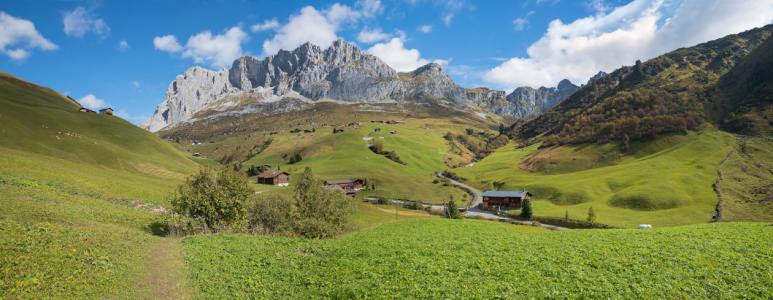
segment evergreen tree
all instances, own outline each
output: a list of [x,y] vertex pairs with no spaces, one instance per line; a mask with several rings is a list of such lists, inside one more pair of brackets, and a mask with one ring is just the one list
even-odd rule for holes
[[462,217],[461,213],[459,211],[458,206],[453,199],[453,196],[451,196],[451,200],[447,203],[445,207],[446,213],[444,216],[445,218],[454,219],[461,219]]
[[532,218],[533,214],[531,203],[530,199],[525,199],[522,204],[522,207],[520,217],[529,220]]
[[565,216],[565,220],[569,221],[567,220],[569,220],[569,216],[568,211],[566,211]]
[[596,218],[595,210],[594,210],[592,206],[589,208],[588,215],[588,216],[586,220],[589,222],[595,222]]
[[500,135],[504,134],[505,128],[504,124],[500,123],[499,129],[499,133]]

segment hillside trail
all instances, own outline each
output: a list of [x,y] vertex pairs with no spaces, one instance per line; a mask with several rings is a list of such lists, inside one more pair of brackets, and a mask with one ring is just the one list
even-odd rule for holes
[[192,286],[188,283],[185,269],[185,265],[182,256],[180,238],[161,238],[151,251],[145,261],[144,273],[141,278],[138,284],[137,299],[195,299]]

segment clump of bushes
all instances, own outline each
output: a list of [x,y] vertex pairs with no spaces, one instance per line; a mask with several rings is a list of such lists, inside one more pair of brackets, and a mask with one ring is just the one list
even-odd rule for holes
[[338,191],[324,189],[320,181],[315,179],[310,168],[306,168],[295,183],[295,194],[291,201],[279,195],[271,193],[255,194],[243,173],[236,173],[229,164],[217,171],[207,166],[200,166],[199,172],[190,176],[185,183],[180,185],[172,200],[172,210],[164,216],[160,222],[165,233],[179,236],[227,231],[274,236],[321,238],[333,237],[353,229],[349,217],[356,212],[355,200]]

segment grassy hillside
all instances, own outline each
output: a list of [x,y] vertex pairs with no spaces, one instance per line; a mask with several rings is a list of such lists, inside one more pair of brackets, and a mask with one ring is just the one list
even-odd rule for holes
[[494,181],[505,181],[505,189],[519,190],[525,188],[534,194],[535,214],[541,216],[564,217],[567,211],[571,219],[586,219],[588,208],[593,206],[598,217],[597,222],[619,227],[632,228],[642,224],[651,224],[657,227],[682,225],[708,222],[712,218],[718,198],[712,189],[712,184],[717,178],[717,165],[733,148],[734,137],[729,134],[708,129],[699,133],[665,135],[651,141],[633,142],[628,153],[619,152],[616,143],[572,145],[539,149],[537,144],[524,148],[517,148],[513,145],[502,148],[472,167],[456,169],[457,173],[482,189],[490,189]]
[[723,221],[733,222],[770,221],[773,217],[773,142],[769,139],[746,136],[738,139],[734,147],[733,153],[722,166],[723,180],[719,183],[718,187],[723,197]]
[[745,57],[729,72],[719,79],[718,86],[721,91],[721,97],[726,97],[731,104],[731,112],[727,114],[721,124],[729,130],[739,133],[765,137],[773,137],[773,97],[773,39],[768,39]]
[[[394,125],[370,123],[371,117],[359,117],[366,124],[356,127],[343,127],[321,126],[312,133],[285,133],[277,135],[258,133],[239,135],[199,145],[184,145],[188,150],[221,160],[225,157],[252,157],[241,163],[243,168],[268,164],[283,171],[291,173],[302,170],[307,166],[311,167],[317,178],[325,180],[347,178],[371,179],[376,185],[378,191],[361,191],[358,196],[378,195],[395,197],[399,189],[400,197],[431,203],[442,203],[442,198],[453,195],[455,199],[466,199],[465,193],[460,189],[433,184],[433,173],[471,160],[470,156],[463,157],[453,153],[448,141],[444,140],[443,135],[449,131],[460,133],[470,125],[458,123],[455,119],[426,118],[422,119],[410,117],[403,120],[407,123]],[[395,151],[406,165],[394,162],[384,155],[375,154],[365,145],[373,143],[377,140],[383,141],[385,151]],[[290,158],[298,152],[304,159],[299,163],[289,164]],[[344,128],[345,132],[333,134],[333,128]],[[381,132],[375,132],[375,128],[381,128]],[[371,116],[375,119],[384,119],[377,116]],[[264,147],[270,138],[271,143]],[[362,138],[373,138],[368,141]],[[394,130],[397,134],[389,134]]]
[[721,96],[722,91],[717,88],[719,78],[734,69],[735,64],[754,51],[770,36],[773,24],[687,48],[679,49],[644,62],[637,61],[632,67],[623,67],[588,84],[542,115],[514,129],[511,135],[529,139],[541,134],[545,136],[543,146],[593,142],[622,141],[625,135],[631,140],[652,139],[663,133],[693,131],[699,129],[702,123],[707,122],[717,124],[731,104]]
[[197,291],[206,298],[316,298],[421,299],[500,298],[508,299],[535,298],[634,298],[638,299],[705,298],[769,298],[773,296],[770,257],[773,226],[758,223],[698,225],[648,230],[580,230],[535,234],[519,233],[500,223],[470,220],[419,219],[366,229],[345,238],[334,240],[314,240],[256,237],[241,235],[215,235],[186,238],[183,242],[186,261],[192,270],[191,278]]
[[186,175],[196,169],[196,163],[156,136],[115,116],[81,113],[77,103],[48,88],[36,85],[4,73],[0,74],[0,201],[0,298],[16,299],[21,298],[153,298],[148,290],[154,284],[145,280],[146,273],[154,267],[145,263],[146,258],[155,256],[154,249],[161,239],[153,236],[151,225],[157,210],[168,204],[165,196]]

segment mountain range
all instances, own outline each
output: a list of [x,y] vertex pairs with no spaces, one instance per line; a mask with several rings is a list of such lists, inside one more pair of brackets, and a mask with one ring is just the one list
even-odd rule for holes
[[268,113],[304,109],[306,105],[326,101],[344,104],[402,103],[410,102],[425,106],[437,105],[484,115],[490,113],[502,116],[508,115],[518,118],[528,118],[553,107],[580,88],[566,79],[561,81],[557,87],[534,89],[530,87],[521,87],[508,94],[504,91],[485,88],[465,89],[455,83],[438,63],[429,63],[411,72],[397,72],[377,57],[365,53],[359,48],[342,40],[337,40],[326,50],[307,42],[292,51],[283,50],[262,60],[248,54],[234,61],[231,68],[214,71],[198,67],[192,67],[176,78],[168,88],[165,101],[158,106],[152,117],[139,126],[152,132],[183,121],[191,122],[201,118],[216,118],[221,115],[259,112]]

